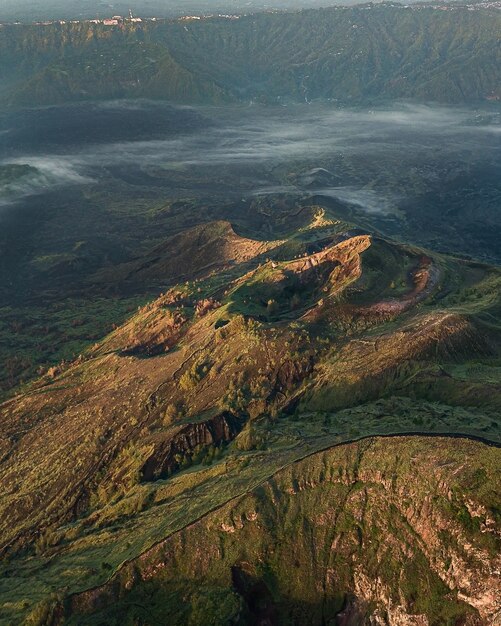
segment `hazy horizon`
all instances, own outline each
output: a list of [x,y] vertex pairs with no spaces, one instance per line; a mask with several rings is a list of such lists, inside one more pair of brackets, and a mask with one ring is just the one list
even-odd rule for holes
[[348,6],[362,3],[362,0],[179,0],[143,0],[139,2],[118,0],[117,2],[105,2],[97,0],[71,0],[67,2],[60,0],[3,0],[0,6],[0,21],[12,21],[16,20],[27,22],[40,20],[75,19],[87,19],[109,17],[116,14],[127,15],[130,9],[135,15],[147,17],[161,17],[172,18],[188,14],[237,13],[256,12],[270,10],[282,10],[325,7],[340,5]]

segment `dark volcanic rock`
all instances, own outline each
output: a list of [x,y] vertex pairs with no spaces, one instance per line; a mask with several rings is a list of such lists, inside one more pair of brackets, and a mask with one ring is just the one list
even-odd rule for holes
[[175,434],[157,445],[153,453],[147,460],[143,466],[141,472],[142,481],[153,481],[169,475],[180,468],[180,459],[191,457],[196,450],[207,447],[214,446],[218,447],[234,439],[243,426],[244,420],[229,412],[224,411],[216,416],[203,422],[191,423],[181,427]]

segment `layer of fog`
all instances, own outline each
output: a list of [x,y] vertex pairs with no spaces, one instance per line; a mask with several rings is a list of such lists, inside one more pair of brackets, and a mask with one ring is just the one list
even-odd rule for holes
[[[4,203],[66,185],[91,185],[99,181],[106,168],[136,168],[147,175],[156,169],[168,178],[169,171],[204,172],[235,171],[235,192],[245,195],[275,193],[287,191],[326,195],[371,211],[391,212],[398,204],[399,196],[373,185],[356,187],[335,179],[337,174],[328,169],[333,160],[356,155],[369,159],[374,167],[383,167],[386,160],[402,159],[402,166],[422,165],[428,159],[469,159],[473,153],[500,152],[497,136],[501,128],[497,114],[439,107],[403,105],[372,110],[342,110],[318,105],[289,107],[255,107],[196,109],[196,113],[207,118],[207,124],[193,132],[186,131],[175,136],[159,137],[152,140],[75,145],[47,154],[24,154],[6,159],[2,163],[29,164],[40,173],[0,189],[0,198]],[[100,105],[114,108],[118,117],[122,107],[138,111],[138,115],[148,115],[149,103],[119,102]],[[287,185],[273,177],[273,169],[280,167],[303,173]],[[264,177],[255,175],[257,167],[270,173]],[[172,108],[166,107],[165,115],[176,115]],[[437,175],[432,167],[426,175],[432,178]]]
[[97,181],[83,173],[85,166],[76,164],[76,161],[68,162],[61,158],[48,156],[46,157],[34,157],[9,160],[9,164],[27,164],[36,169],[36,173],[27,175],[0,187],[0,206],[7,206],[20,200],[25,197],[40,194],[46,191],[65,187],[69,185],[86,185]]

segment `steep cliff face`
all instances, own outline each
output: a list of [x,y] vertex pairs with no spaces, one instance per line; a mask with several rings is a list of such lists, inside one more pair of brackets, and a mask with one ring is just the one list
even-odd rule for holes
[[148,458],[141,469],[141,480],[150,481],[167,477],[180,468],[187,460],[191,460],[196,454],[206,450],[211,447],[220,447],[232,441],[241,430],[244,420],[228,412],[224,412],[208,420],[180,427],[175,433],[170,433],[157,442],[152,453]]
[[123,567],[105,586],[72,597],[67,609],[70,623],[120,623],[124,618],[154,625],[169,617],[169,624],[366,624],[386,626],[462,624],[484,626],[497,624],[501,613],[499,567],[500,528],[495,492],[501,486],[497,472],[501,458],[501,450],[466,440],[402,438],[368,440],[320,452],[283,469],[254,490],[198,520]]

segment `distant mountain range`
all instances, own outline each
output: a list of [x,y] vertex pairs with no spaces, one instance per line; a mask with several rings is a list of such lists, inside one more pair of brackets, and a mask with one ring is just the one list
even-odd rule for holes
[[475,102],[500,99],[501,93],[501,13],[494,9],[469,10],[452,5],[439,8],[394,5],[362,6],[309,10],[293,13],[262,13],[231,20],[220,18],[150,22],[112,27],[84,22],[43,26],[4,26],[0,32],[2,101],[12,105],[51,104],[78,100],[141,97],[161,99],[188,104],[233,101],[280,103],[293,101],[332,100],[344,104],[366,104],[396,98],[453,103]]
[[[16,21],[31,22],[35,20],[62,19],[92,19],[98,17],[105,18],[110,16],[110,12],[117,14],[128,15],[129,9],[146,17],[170,18],[194,13],[201,14],[238,12],[243,13],[270,9],[270,3],[264,0],[141,0],[134,2],[127,0],[117,0],[111,3],[103,0],[39,0],[3,0],[0,9],[0,21]],[[275,0],[272,5],[274,9],[285,10],[325,6],[325,0]],[[331,1],[328,5],[341,4],[347,5],[360,3],[356,0],[347,0],[343,2]]]

